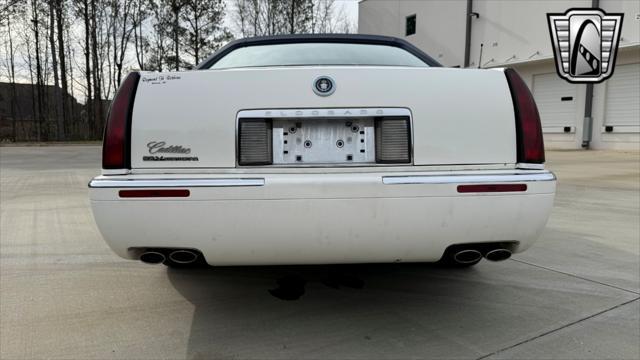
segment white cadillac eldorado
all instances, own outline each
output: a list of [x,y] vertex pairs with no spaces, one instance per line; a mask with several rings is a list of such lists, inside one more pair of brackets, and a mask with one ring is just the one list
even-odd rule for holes
[[175,267],[205,263],[213,266],[406,262],[442,262],[462,266],[472,266],[484,258],[498,262],[527,249],[543,230],[553,204],[557,179],[544,166],[544,147],[539,116],[531,92],[513,69],[447,69],[411,44],[396,38],[362,35],[322,35],[318,36],[281,36],[245,39],[229,43],[190,72],[133,72],[121,85],[110,108],[104,136],[102,174],[89,182],[92,209],[99,229],[110,247],[121,257]]

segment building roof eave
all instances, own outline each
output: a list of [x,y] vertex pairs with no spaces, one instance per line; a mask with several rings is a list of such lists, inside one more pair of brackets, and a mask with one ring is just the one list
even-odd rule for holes
[[[522,59],[498,63],[494,62],[482,67],[485,68],[496,68],[513,66],[534,64],[552,60],[554,59],[553,55],[534,55],[532,56],[537,56],[529,59]],[[618,48],[618,51],[626,51],[630,49],[640,49],[640,43],[632,43],[623,45]]]

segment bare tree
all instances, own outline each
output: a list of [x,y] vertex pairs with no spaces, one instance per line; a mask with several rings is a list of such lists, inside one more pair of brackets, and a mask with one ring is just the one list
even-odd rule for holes
[[137,0],[133,10],[133,28],[135,56],[140,70],[145,70],[145,54],[149,47],[148,37],[145,33],[143,26],[145,22],[149,17],[152,12],[153,4],[148,0]]
[[170,46],[172,51],[171,55],[164,56],[165,61],[169,67],[178,72],[184,65],[180,51],[181,40],[185,31],[180,20],[181,20],[181,15],[186,2],[186,0],[160,0],[160,6],[164,15],[162,18],[158,18],[158,26],[156,30],[160,27],[165,27],[170,30],[168,32],[169,37],[164,37],[164,39],[170,41]]
[[54,0],[49,0],[48,9],[49,7],[49,25],[48,34],[53,73],[54,83],[54,87],[53,91],[54,95],[53,107],[54,111],[54,116],[56,120],[57,140],[61,141],[65,139],[64,130],[64,115],[62,109],[62,97],[60,93],[57,55],[55,45],[55,34],[54,29],[56,28],[55,23],[54,9],[56,5],[55,6]]
[[170,34],[166,25],[166,19],[168,16],[166,7],[154,2],[152,3],[153,21],[153,31],[151,35],[150,53],[150,57],[146,65],[149,70],[163,71],[165,68],[167,53]]
[[8,58],[4,59],[7,72],[7,77],[10,83],[11,89],[10,109],[12,120],[12,138],[15,142],[17,138],[17,105],[18,107],[17,98],[16,80],[15,71],[15,49],[12,37],[12,20],[13,14],[8,12],[3,14],[4,22],[4,26],[6,26],[7,36],[8,40],[5,44],[5,52]]
[[316,0],[314,4],[313,9],[311,23],[311,29],[312,33],[331,33],[331,22],[334,8],[335,0]]
[[184,49],[186,53],[194,58],[194,64],[198,64],[202,60],[203,56],[219,48],[222,43],[228,41],[232,36],[230,32],[223,26],[223,20],[225,4],[222,0],[186,0],[184,6],[184,10],[181,17],[185,24]]
[[34,111],[34,115],[38,120],[37,141],[47,140],[47,136],[46,129],[44,129],[45,115],[43,111],[44,105],[44,96],[43,91],[44,86],[42,64],[41,58],[40,29],[40,19],[39,15],[40,11],[39,4],[36,0],[31,0],[31,16],[32,30],[34,34],[36,69],[36,87],[37,107],[37,111]]
[[[15,115],[11,138],[17,139],[21,127],[26,130],[21,133],[41,141],[80,138],[97,138],[101,135],[109,99],[114,93],[126,72],[133,68],[164,71],[189,69],[232,38],[232,33],[224,26],[227,0],[0,0],[0,75],[14,85],[13,96],[31,96],[32,112],[21,123]],[[311,28],[303,15],[304,4],[309,4],[314,0],[242,0],[248,9],[242,13],[256,21],[247,21],[247,34],[256,35],[305,31]],[[11,16],[9,10],[21,5],[24,10],[20,16]],[[19,82],[31,82],[31,89],[21,94]],[[75,98],[76,93],[80,95],[79,103]],[[18,111],[12,106],[12,115]]]
[[180,56],[180,39],[183,32],[183,28],[180,23],[180,17],[181,11],[185,3],[185,0],[170,0],[170,8],[173,20],[172,25],[172,34],[174,50],[174,58],[175,70],[178,71],[180,70],[181,57]]
[[287,15],[289,34],[304,33],[311,32],[309,26],[311,22],[313,14],[313,4],[312,0],[289,0]]
[[70,116],[68,96],[67,68],[65,52],[66,45],[65,38],[65,30],[64,1],[62,0],[56,0],[56,8],[55,6],[57,29],[58,51],[58,55],[60,70],[60,80],[62,88],[61,100],[62,106],[61,106],[63,122],[62,123],[63,130],[62,134],[62,138],[66,139],[65,135]]
[[112,0],[107,3],[110,10],[110,24],[109,28],[111,36],[111,40],[113,65],[115,69],[113,73],[113,82],[115,87],[119,86],[121,81],[124,62],[132,34],[136,26],[134,21],[133,14],[136,5],[134,0]]
[[99,15],[97,4],[98,0],[90,0],[91,4],[91,10],[90,14],[91,20],[91,42],[92,64],[93,65],[92,70],[93,89],[95,106],[93,110],[93,118],[96,125],[97,129],[101,129],[103,126],[103,115],[102,88],[102,76],[100,73],[101,68],[100,65],[98,49],[98,39]]
[[147,62],[146,67],[151,70],[163,71],[171,69],[175,70],[179,70],[181,65],[180,54],[180,40],[183,29],[180,25],[180,13],[183,5],[183,0],[160,0],[152,2],[153,22],[153,33],[151,34],[150,49],[150,56]]
[[[263,31],[264,27],[261,23],[261,12],[262,8],[265,3],[263,0],[251,0],[250,15],[251,22],[253,30],[252,36],[257,36],[260,34],[264,34]],[[266,19],[270,19],[271,17],[269,12],[265,12]],[[267,11],[271,9],[267,6]]]
[[236,28],[243,37],[283,34],[318,33],[350,32],[351,26],[343,26],[348,20],[342,8],[338,8],[336,0],[235,0],[232,9]]
[[[22,34],[23,43],[25,44],[25,50],[26,54],[23,54],[23,60],[27,65],[29,76],[30,85],[31,104],[31,108],[32,120],[36,119],[36,108],[37,110],[35,93],[36,85],[34,79],[33,62],[31,48],[32,41],[31,37],[32,33],[30,28],[24,26]],[[32,130],[31,134],[34,135],[33,138],[39,139],[39,131],[38,122],[34,121],[35,125],[31,130]],[[25,11],[24,17],[24,21],[26,22],[30,21],[30,15]]]
[[[78,117],[75,99],[74,81],[73,60],[75,57],[75,49],[71,46],[65,46],[66,52],[65,56],[67,65],[65,69],[68,73],[67,87],[68,92],[66,98],[69,107],[68,126],[67,137],[73,137],[78,136],[78,124],[80,120]],[[65,30],[65,38],[67,39],[66,44],[71,44],[70,26],[66,23]]]
[[24,0],[8,0],[4,3],[0,3],[0,26],[3,25],[8,24],[11,16],[15,13],[15,9],[24,5]]
[[93,82],[92,84],[93,75],[91,69],[92,61],[91,57],[92,49],[91,43],[92,35],[92,21],[90,0],[74,0],[74,5],[75,15],[82,19],[83,38],[79,42],[79,46],[81,47],[84,61],[84,69],[83,69],[85,80],[84,88],[85,98],[85,121],[88,123],[91,134],[95,134],[97,131],[93,116],[94,112],[93,105]]
[[234,14],[236,23],[242,36],[244,37],[248,34],[246,27],[248,22],[247,19],[248,10],[247,12],[248,0],[236,0],[234,4],[235,8],[235,12]]

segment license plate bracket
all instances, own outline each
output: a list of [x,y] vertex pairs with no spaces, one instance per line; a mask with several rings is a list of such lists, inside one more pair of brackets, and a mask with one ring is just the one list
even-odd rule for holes
[[273,165],[336,164],[375,164],[375,133],[373,117],[350,117],[348,118],[291,118],[273,119],[272,135],[273,139]]

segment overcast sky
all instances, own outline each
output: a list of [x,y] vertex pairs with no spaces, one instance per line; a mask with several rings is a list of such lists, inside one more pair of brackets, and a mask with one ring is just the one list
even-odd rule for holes
[[[342,8],[345,14],[351,21],[356,29],[357,31],[358,19],[358,4],[359,0],[335,0],[336,8],[336,13],[339,13]],[[225,24],[230,28],[234,29],[234,20],[232,14],[233,14],[234,0],[225,0],[227,5],[227,14],[225,20]]]

